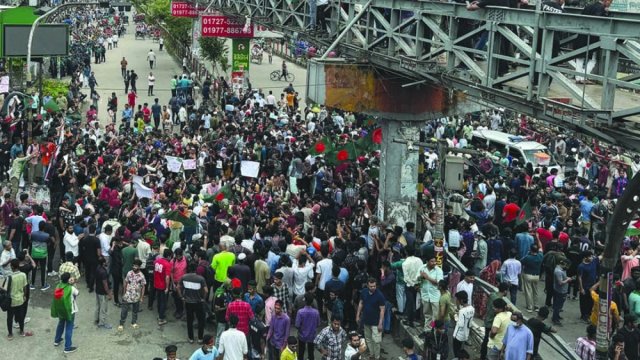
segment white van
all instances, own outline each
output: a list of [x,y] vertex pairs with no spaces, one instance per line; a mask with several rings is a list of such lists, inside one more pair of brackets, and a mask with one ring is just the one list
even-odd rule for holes
[[[491,151],[499,151],[504,155],[511,155],[513,159],[517,159],[519,164],[523,166],[527,163],[532,163],[534,169],[545,166],[549,169],[556,168],[561,172],[561,167],[553,155],[546,146],[534,141],[522,140],[521,137],[502,132],[490,130],[473,130],[471,144],[483,144],[488,147]],[[541,161],[539,156],[535,155],[541,153],[548,154],[548,161]]]

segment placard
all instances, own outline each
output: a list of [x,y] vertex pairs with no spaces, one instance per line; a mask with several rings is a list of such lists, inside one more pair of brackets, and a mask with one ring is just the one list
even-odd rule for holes
[[167,168],[169,171],[177,173],[181,171],[182,165],[182,159],[177,157],[169,156],[164,156],[167,161]]
[[253,27],[242,18],[233,18],[225,16],[217,16],[205,15],[201,17],[201,32],[203,37],[217,37],[240,38],[253,38],[254,32]]
[[134,189],[137,197],[140,198],[149,198],[149,199],[153,198],[154,191],[150,188],[143,185],[141,183],[133,182]]
[[260,167],[260,163],[255,161],[241,161],[241,175],[244,176],[248,177],[257,178],[259,173]]
[[196,160],[194,159],[185,159],[182,161],[183,169],[186,170],[195,170],[196,168]]

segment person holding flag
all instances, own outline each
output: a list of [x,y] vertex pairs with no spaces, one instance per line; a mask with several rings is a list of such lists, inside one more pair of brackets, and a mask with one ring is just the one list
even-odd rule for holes
[[61,281],[56,287],[51,307],[51,316],[58,319],[58,324],[56,330],[54,341],[54,346],[59,346],[62,342],[62,335],[65,334],[64,345],[64,353],[67,354],[77,351],[77,347],[72,346],[72,338],[74,326],[74,321],[75,315],[78,311],[76,299],[79,294],[78,289],[72,284],[75,282],[71,277],[71,273],[63,273],[60,277]]

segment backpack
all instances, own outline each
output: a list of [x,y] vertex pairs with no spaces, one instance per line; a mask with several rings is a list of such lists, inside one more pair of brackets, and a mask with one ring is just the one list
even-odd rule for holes
[[5,312],[11,308],[11,301],[12,303],[11,294],[11,286],[12,278],[11,276],[7,276],[4,281],[0,289],[0,309]]
[[[215,270],[209,265],[210,266],[203,266],[205,267],[204,276],[207,287],[210,288],[213,286],[215,274]],[[202,266],[204,265],[199,264],[198,267]]]

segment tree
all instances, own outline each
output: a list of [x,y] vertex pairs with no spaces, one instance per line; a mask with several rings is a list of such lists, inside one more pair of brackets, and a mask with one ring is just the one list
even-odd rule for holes
[[225,38],[207,37],[199,37],[200,51],[200,56],[207,60],[212,62],[214,67],[217,65],[219,65],[223,73],[227,72],[229,68],[228,53],[229,50],[225,43]]

